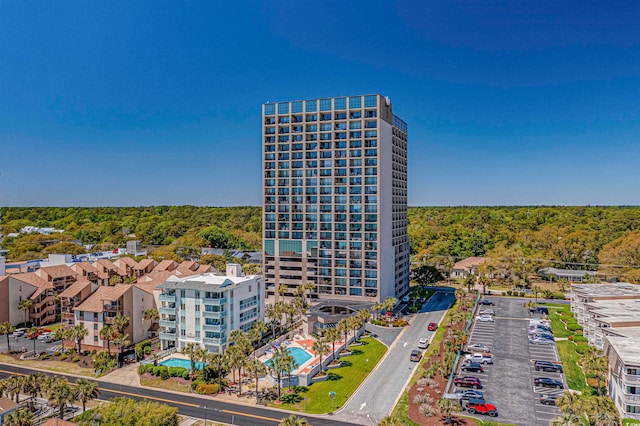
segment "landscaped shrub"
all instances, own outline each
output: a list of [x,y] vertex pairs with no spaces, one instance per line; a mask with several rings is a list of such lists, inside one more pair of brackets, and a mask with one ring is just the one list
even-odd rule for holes
[[194,391],[197,387],[199,385],[206,382],[200,379],[195,379],[191,384],[192,391],[193,389]]
[[575,323],[570,323],[567,325],[567,329],[571,331],[581,330],[582,328],[579,324]]
[[139,365],[137,371],[138,369],[138,374],[141,375],[145,373],[146,373],[146,365]]
[[39,358],[42,360],[45,360],[49,358],[49,357],[48,353],[42,353]]
[[60,357],[61,362],[62,361],[65,361],[67,359],[67,355],[66,354],[62,354]]
[[91,355],[91,351],[89,350],[83,350],[82,353],[84,356],[88,356]]
[[[149,354],[151,350],[151,341],[147,339],[143,341],[136,344],[135,349],[137,356],[140,358],[142,355]],[[146,348],[150,348],[148,352],[146,352]]]
[[506,293],[507,296],[511,296],[512,295],[512,291],[511,290],[507,290]]
[[185,371],[189,371],[185,368],[181,367],[170,367],[168,370],[170,377],[182,377],[182,376]]
[[573,340],[574,340],[575,343],[588,342],[588,339],[583,336],[579,335],[575,335]]
[[79,362],[80,360],[80,356],[76,355],[72,358],[72,362]]
[[60,356],[61,354],[61,352],[57,351],[56,351],[52,354],[55,356]]
[[572,335],[568,337],[568,340],[573,341],[575,337],[575,335]]
[[181,377],[186,380],[189,379],[189,371],[187,369],[183,369],[185,370],[183,371]]
[[582,344],[580,345],[576,345],[575,351],[579,354],[584,354],[589,350],[589,346],[587,345]]
[[150,354],[152,350],[151,346],[148,346],[144,348],[144,355],[148,355]]
[[206,395],[218,393],[219,389],[218,383],[212,384],[201,383],[197,385],[196,389],[195,389],[198,394],[204,394]]
[[166,380],[170,377],[170,373],[169,373],[168,369],[164,369],[160,372],[160,376],[162,380]]

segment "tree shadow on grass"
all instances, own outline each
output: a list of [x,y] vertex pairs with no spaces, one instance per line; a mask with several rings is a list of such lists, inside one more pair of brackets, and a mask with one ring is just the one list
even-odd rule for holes
[[358,349],[350,349],[352,353],[352,355],[359,355],[363,354],[363,351]]
[[341,366],[342,367],[349,367],[353,365],[351,361],[345,360],[340,360]]
[[328,374],[328,381],[336,381],[342,379],[342,376],[338,374],[332,372]]

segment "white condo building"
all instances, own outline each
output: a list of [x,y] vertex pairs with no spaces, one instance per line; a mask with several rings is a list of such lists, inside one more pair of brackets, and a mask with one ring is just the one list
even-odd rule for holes
[[163,350],[174,347],[180,350],[191,342],[207,348],[210,352],[220,352],[227,348],[230,333],[235,329],[249,330],[255,321],[264,319],[264,283],[261,276],[242,276],[241,264],[227,264],[227,276],[207,273],[180,278],[172,276],[156,287],[157,306],[161,317],[159,324],[161,328],[159,335]]
[[365,95],[270,103],[262,105],[263,223],[263,269],[268,290],[271,295],[280,284],[288,286],[287,295],[298,285],[311,282],[317,286],[312,297],[374,302],[406,294],[409,289],[409,242],[407,232],[407,124],[393,113],[389,99],[379,95]]

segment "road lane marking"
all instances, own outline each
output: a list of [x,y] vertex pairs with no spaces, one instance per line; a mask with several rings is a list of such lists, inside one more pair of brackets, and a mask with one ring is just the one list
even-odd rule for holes
[[271,421],[280,422],[283,420],[281,419],[277,419],[269,417],[257,415],[246,413],[223,409],[223,410],[220,411],[230,414],[243,416],[248,417],[265,420]]

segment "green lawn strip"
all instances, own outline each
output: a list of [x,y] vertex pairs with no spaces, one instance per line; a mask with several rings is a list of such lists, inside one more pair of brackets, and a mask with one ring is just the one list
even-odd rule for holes
[[567,305],[565,305],[561,307],[549,307],[549,318],[551,322],[552,331],[555,337],[563,338],[567,338],[571,336],[576,334],[575,332],[567,329],[563,319],[571,318],[567,316],[558,314],[561,312],[565,312],[570,313],[570,307]]
[[538,305],[541,306],[551,308],[551,307],[556,308],[566,308],[566,310],[570,312],[570,306],[569,304],[565,304],[549,302],[539,302]]
[[[353,355],[341,358],[346,365],[342,367],[328,370],[330,377],[328,381],[314,383],[308,387],[308,392],[298,392],[297,401],[290,403],[286,402],[280,405],[270,404],[274,407],[296,411],[303,411],[304,405],[302,399],[306,395],[306,412],[318,414],[332,412],[332,401],[328,393],[332,391],[336,393],[333,411],[337,410],[344,405],[347,400],[375,367],[387,350],[386,346],[373,338],[362,338],[363,345],[352,347]],[[283,399],[287,397],[283,388]]]
[[585,378],[581,368],[577,363],[581,356],[575,351],[576,345],[571,341],[556,341],[556,344],[560,358],[563,364],[564,371],[569,388],[574,390],[583,391],[587,390],[588,386],[586,385]]
[[72,374],[90,377],[95,377],[95,373],[93,369],[89,367],[82,367],[76,363],[71,363],[63,361],[49,360],[44,361],[38,360],[17,360],[12,357],[5,355],[0,355],[0,362],[40,370],[45,370],[60,373]]
[[140,384],[143,386],[147,386],[167,390],[183,392],[190,392],[190,385],[183,385],[172,380],[163,380],[160,378],[147,378],[140,376]]
[[408,394],[406,391],[399,400],[391,414],[398,419],[402,425],[413,426],[419,426],[409,418],[408,413]]

